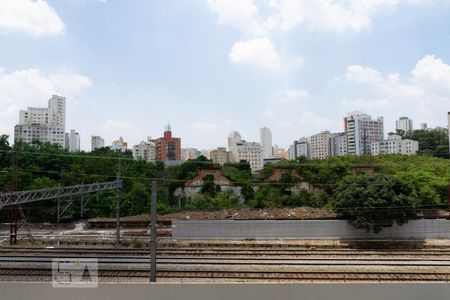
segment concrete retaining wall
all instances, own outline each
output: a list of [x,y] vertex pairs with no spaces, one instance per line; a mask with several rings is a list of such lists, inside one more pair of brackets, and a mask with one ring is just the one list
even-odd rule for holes
[[351,284],[220,284],[213,285],[199,284],[188,285],[190,284],[103,284],[94,289],[80,289],[63,288],[55,289],[48,283],[0,283],[0,299],[11,300],[22,300],[26,299],[39,300],[51,300],[55,299],[74,300],[93,300],[104,299],[113,300],[134,299],[151,300],[155,299],[162,300],[172,300],[176,299],[189,300],[208,300],[213,299],[228,300],[246,300],[255,299],[264,300],[268,299],[273,300],[316,299],[345,300],[362,299],[367,300],[384,299],[407,300],[422,300],[447,299],[450,294],[450,285],[446,283],[432,284],[423,284],[419,283],[409,284],[398,283],[394,284],[369,284],[365,283]]
[[204,220],[172,221],[172,239],[312,239],[310,240],[319,239],[446,239],[450,238],[450,221],[443,219],[427,219],[425,220],[413,220],[402,226],[395,225],[391,227],[384,228],[381,233],[377,234],[372,233],[368,234],[365,230],[356,229],[344,220],[248,220],[243,221],[235,220]]

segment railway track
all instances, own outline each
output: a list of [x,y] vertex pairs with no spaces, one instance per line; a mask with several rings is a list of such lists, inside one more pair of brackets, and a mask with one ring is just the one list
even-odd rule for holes
[[[450,278],[450,251],[441,249],[419,250],[379,250],[283,248],[270,249],[266,248],[216,247],[170,247],[158,249],[158,279],[163,280],[201,280],[210,281],[221,280],[244,281],[319,282],[350,281],[386,282],[393,281],[448,282]],[[0,281],[51,281],[51,263],[53,258],[98,258],[99,276],[101,281],[146,281],[149,275],[149,252],[145,249],[57,248],[0,248]]]
[[[277,281],[309,281],[324,281],[328,282],[333,281],[341,282],[354,281],[399,282],[403,281],[412,282],[416,281],[423,282],[448,282],[450,278],[448,273],[441,273],[425,272],[415,273],[393,272],[307,272],[293,271],[275,272],[271,271],[267,272],[256,272],[248,271],[244,272],[228,271],[205,271],[201,270],[175,271],[157,271],[157,277],[160,279],[193,279],[216,280],[224,279],[233,280]],[[102,281],[115,280],[119,278],[136,279],[146,280],[149,276],[148,270],[98,270],[99,277]],[[16,278],[25,277],[38,277],[45,281],[50,281],[52,278],[52,269],[0,269],[0,278],[7,276]]]
[[[397,251],[389,250],[361,250],[341,249],[337,250],[317,249],[278,249],[268,250],[267,248],[261,249],[223,248],[211,248],[207,247],[203,248],[180,248],[160,248],[157,250],[158,254],[175,255],[181,254],[204,255],[259,255],[265,255],[288,256],[299,255],[306,256],[310,255],[345,256],[363,255],[364,256],[450,256],[450,250],[401,250]],[[149,255],[150,251],[142,249],[127,249],[95,248],[0,248],[0,255],[8,255],[11,253],[18,253],[26,255],[51,254],[86,254],[117,255]]]

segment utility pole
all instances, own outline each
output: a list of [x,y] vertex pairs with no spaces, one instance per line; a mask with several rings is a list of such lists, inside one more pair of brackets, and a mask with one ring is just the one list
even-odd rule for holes
[[84,195],[81,195],[81,199],[80,212],[80,216],[82,220],[84,217]]
[[157,240],[156,242],[157,236],[156,228],[157,214],[157,182],[153,180],[152,184],[151,197],[151,217],[150,240],[150,252],[151,256],[150,269],[150,282],[156,282],[156,256]]
[[[121,189],[118,187],[116,190],[116,243],[118,247],[120,243],[120,205]],[[117,175],[116,181],[119,183],[121,179],[120,178],[120,172],[118,172]]]
[[61,207],[60,203],[61,199],[59,197],[57,200],[57,223],[60,223],[60,211]]

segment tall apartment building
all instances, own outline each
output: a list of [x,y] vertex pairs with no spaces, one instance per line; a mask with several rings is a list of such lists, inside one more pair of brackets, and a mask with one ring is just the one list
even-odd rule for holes
[[134,145],[132,151],[133,158],[136,160],[142,160],[148,162],[155,162],[156,160],[156,143],[149,138],[148,138],[147,142],[143,141],[141,141],[138,145]]
[[343,132],[341,133],[335,133],[331,134],[330,141],[330,156],[334,157],[337,156],[344,156],[348,154],[348,145],[347,133]]
[[229,149],[238,142],[241,142],[242,140],[242,138],[239,132],[236,131],[232,131],[229,136],[228,139],[228,145]]
[[262,148],[263,154],[263,158],[269,158],[273,156],[274,155],[272,145],[272,137],[271,130],[266,127],[262,127],[264,128],[260,128],[260,143]]
[[427,123],[421,123],[420,126],[420,130],[427,130],[428,128]]
[[79,152],[80,150],[80,136],[78,132],[77,132],[73,129],[71,129],[70,133],[66,133],[65,135],[65,139],[66,149],[70,152]]
[[119,139],[114,141],[113,142],[111,146],[110,145],[111,150],[114,150],[124,152],[128,150],[128,143],[124,141],[123,137],[119,137]]
[[314,135],[313,135],[309,138],[310,150],[310,158],[313,159],[325,159],[329,157],[330,155],[330,143],[331,133],[328,131],[322,131],[321,133]]
[[252,172],[255,173],[259,171],[263,168],[263,157],[262,148],[260,144],[255,142],[248,142],[241,139],[239,132],[233,131],[230,135],[228,139],[229,146],[229,150],[232,154],[233,162],[247,161],[250,165]]
[[15,126],[14,135],[14,142],[22,141],[28,143],[35,141],[46,142],[58,145],[65,149],[65,124],[66,100],[64,97],[53,95],[48,101],[48,107],[46,108],[28,107],[27,110],[21,110],[19,113],[19,124]]
[[405,132],[406,133],[412,132],[413,130],[413,120],[412,120],[407,117],[400,117],[399,120],[396,121],[396,130],[401,130]]
[[164,136],[156,140],[156,146],[157,152],[156,159],[162,161],[182,161],[181,150],[181,138],[177,138],[172,136],[172,132],[169,124],[164,131]]
[[348,114],[346,118],[344,118],[344,127],[347,134],[348,144],[348,154],[367,155],[371,153],[371,144],[375,142],[379,142],[383,140],[384,134],[384,126],[383,117],[378,117],[375,121],[368,115],[362,112],[353,112]]
[[224,147],[219,147],[215,150],[212,150],[210,153],[210,159],[215,163],[219,164],[223,166],[225,164],[230,162],[230,155],[233,155]]
[[387,140],[371,143],[371,155],[394,154],[411,155],[415,155],[419,149],[419,145],[418,141],[410,140],[408,139],[402,140],[401,136],[395,134],[388,136]]
[[91,136],[91,151],[93,151],[97,149],[105,147],[105,143],[104,139],[100,136]]
[[290,146],[289,157],[290,160],[294,160],[301,157],[310,158],[309,143],[308,138],[304,137],[296,141],[294,141],[293,145]]

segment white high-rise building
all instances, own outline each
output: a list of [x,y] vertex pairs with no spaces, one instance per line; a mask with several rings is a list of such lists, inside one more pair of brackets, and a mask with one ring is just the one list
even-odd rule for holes
[[110,147],[113,150],[120,150],[118,151],[124,152],[128,150],[128,143],[125,142],[122,136],[118,140],[114,141]]
[[335,133],[331,134],[330,141],[330,156],[334,157],[337,156],[344,156],[348,154],[348,143],[347,134],[344,132],[340,133]]
[[66,147],[65,138],[65,125],[66,103],[65,97],[54,95],[49,99],[47,108],[28,107],[27,110],[21,110],[19,113],[19,124],[15,126],[15,133],[14,140],[15,142],[22,141],[28,143],[30,143],[34,141],[47,142],[58,145],[64,148]]
[[313,135],[309,138],[310,150],[310,158],[313,159],[325,159],[329,157],[330,155],[330,143],[331,133],[328,131],[324,131],[318,134],[314,135]]
[[289,157],[290,160],[294,160],[301,157],[308,158],[310,158],[309,143],[309,142],[307,137],[303,137],[296,141],[294,141],[293,145],[290,146]]
[[80,150],[80,134],[73,129],[69,132],[71,133],[66,133],[66,148],[67,148],[69,152],[79,152]]
[[91,151],[93,151],[97,149],[105,147],[105,143],[104,139],[100,136],[91,136]]
[[28,107],[27,110],[21,110],[19,113],[19,125],[30,125],[34,124],[47,125],[50,127],[54,127],[65,129],[66,100],[67,98],[55,95],[51,95],[53,96],[48,100],[48,107],[46,108]]
[[232,131],[229,136],[228,139],[228,146],[229,148],[236,144],[236,143],[241,141],[242,139],[240,133],[236,131]]
[[269,158],[273,156],[274,155],[272,145],[272,137],[271,130],[266,127],[262,127],[264,128],[260,128],[260,143],[262,148],[263,154],[263,158]]
[[413,120],[412,120],[407,117],[400,117],[399,120],[396,121],[396,130],[401,130],[405,132],[405,133],[409,133],[413,131]]
[[149,138],[147,142],[143,141],[140,142],[140,144],[133,146],[132,155],[133,153],[133,158],[136,160],[143,160],[147,162],[155,162],[156,160],[156,144]]
[[402,140],[401,136],[395,134],[388,136],[387,140],[385,140],[378,142],[371,143],[371,155],[394,154],[411,155],[415,155],[419,149],[419,145],[418,141],[410,140],[408,139]]
[[241,139],[241,135],[237,131],[233,131],[230,135],[228,139],[229,150],[231,153],[232,161],[237,163],[243,161],[247,161],[250,165],[252,172],[255,173],[261,170],[263,167],[262,149],[260,144],[255,142],[247,142]]
[[349,154],[366,155],[370,154],[371,148],[371,143],[378,142],[382,141],[384,136],[384,123],[382,117],[378,117],[377,120],[373,120],[370,116],[362,112],[353,112],[348,114],[348,115],[345,119],[344,117],[345,131],[347,134],[348,144],[347,142],[348,147],[347,150]]

